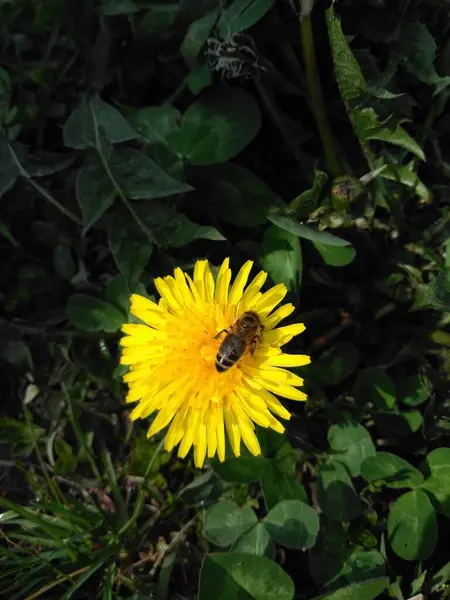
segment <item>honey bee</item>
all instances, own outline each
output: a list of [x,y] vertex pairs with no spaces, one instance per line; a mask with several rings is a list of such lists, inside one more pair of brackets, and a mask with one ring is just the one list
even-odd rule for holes
[[261,334],[264,328],[257,313],[253,311],[247,311],[240,316],[235,322],[230,330],[225,329],[219,332],[215,338],[219,338],[223,332],[227,333],[220,345],[216,356],[215,363],[216,368],[219,373],[228,369],[238,362],[248,348],[253,356],[255,351],[257,341],[261,342]]

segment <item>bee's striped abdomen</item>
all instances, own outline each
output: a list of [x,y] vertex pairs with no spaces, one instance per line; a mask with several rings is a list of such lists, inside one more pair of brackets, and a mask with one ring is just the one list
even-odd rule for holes
[[246,342],[235,335],[229,333],[222,342],[219,348],[216,356],[215,365],[218,372],[222,372],[227,370],[235,364],[240,359],[246,348]]

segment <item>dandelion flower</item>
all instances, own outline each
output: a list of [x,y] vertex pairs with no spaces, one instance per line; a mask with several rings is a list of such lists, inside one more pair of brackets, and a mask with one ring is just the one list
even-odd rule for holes
[[[240,456],[241,439],[254,456],[261,452],[254,424],[282,433],[285,429],[277,418],[290,419],[290,413],[275,396],[301,401],[307,396],[297,388],[303,386],[303,379],[285,368],[306,365],[311,361],[307,355],[282,353],[281,347],[306,328],[300,323],[277,327],[281,320],[289,316],[294,310],[292,303],[277,307],[288,292],[283,284],[276,285],[264,293],[260,291],[268,275],[263,270],[246,286],[253,263],[249,261],[243,265],[230,288],[231,274],[228,257],[222,264],[214,281],[207,259],[196,262],[193,278],[179,268],[175,269],[174,275],[155,279],[155,285],[161,297],[158,304],[140,295],[131,295],[131,313],[143,323],[123,325],[121,364],[130,367],[124,378],[129,387],[127,402],[137,403],[131,414],[132,419],[146,418],[157,412],[148,432],[148,438],[169,426],[164,443],[166,451],[170,451],[179,444],[178,455],[184,458],[193,445],[195,466],[202,467],[206,455],[210,458],[217,454],[221,462],[225,459],[225,431],[228,436],[233,453]],[[256,312],[263,326],[262,332],[253,353],[248,348],[234,366],[223,372],[216,370],[215,358],[223,336],[216,337],[222,330],[228,330],[243,313],[250,310]]]

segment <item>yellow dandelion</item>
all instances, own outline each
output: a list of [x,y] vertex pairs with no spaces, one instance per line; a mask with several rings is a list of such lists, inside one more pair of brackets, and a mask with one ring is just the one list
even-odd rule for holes
[[[284,428],[274,415],[287,420],[291,416],[275,395],[294,400],[306,400],[306,395],[297,388],[303,386],[303,379],[284,368],[306,365],[311,361],[307,355],[282,353],[281,347],[306,329],[301,323],[276,328],[281,321],[294,311],[293,304],[286,304],[274,310],[287,294],[284,284],[276,285],[264,293],[260,291],[268,275],[263,270],[246,286],[253,263],[249,261],[242,266],[230,289],[231,273],[228,257],[220,268],[215,282],[207,260],[196,261],[193,278],[179,268],[175,269],[174,275],[155,279],[155,285],[161,297],[158,304],[140,295],[131,296],[131,313],[144,323],[123,325],[121,364],[129,366],[129,372],[123,377],[129,387],[127,402],[138,403],[131,414],[131,419],[145,418],[158,411],[147,433],[149,438],[171,424],[164,440],[165,450],[170,451],[179,444],[178,456],[184,458],[193,445],[195,466],[202,467],[206,455],[211,458],[217,454],[222,462],[225,458],[225,431],[235,455],[240,456],[241,439],[254,456],[261,452],[254,424],[282,433]],[[254,344],[247,344],[243,355],[227,370],[219,372],[216,366],[216,356],[220,345],[231,328],[247,311],[255,312],[261,325]]]

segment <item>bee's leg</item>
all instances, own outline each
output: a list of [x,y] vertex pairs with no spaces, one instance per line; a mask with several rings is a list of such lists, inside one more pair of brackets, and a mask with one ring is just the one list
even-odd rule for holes
[[227,333],[228,333],[228,330],[226,329],[222,329],[222,330],[218,332],[218,333],[214,338],[214,339],[218,339],[224,332]]
[[255,339],[257,338],[253,339],[250,345],[250,352],[253,357],[254,354],[256,349],[256,345],[257,339]]

